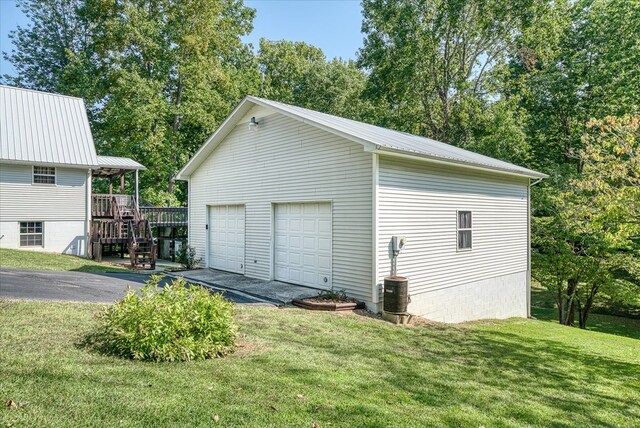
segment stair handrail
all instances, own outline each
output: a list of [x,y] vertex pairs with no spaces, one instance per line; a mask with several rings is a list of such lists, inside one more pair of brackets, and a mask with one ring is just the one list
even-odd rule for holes
[[144,218],[141,213],[139,208],[138,203],[135,198],[132,198],[134,211],[134,219],[137,221],[144,219]]

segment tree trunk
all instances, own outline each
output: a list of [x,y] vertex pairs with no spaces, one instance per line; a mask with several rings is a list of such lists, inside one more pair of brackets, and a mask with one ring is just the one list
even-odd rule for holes
[[564,316],[564,303],[562,285],[561,283],[558,287],[557,297],[558,309],[558,320],[560,324],[563,324]]
[[565,312],[566,315],[562,324],[569,326],[574,326],[575,310],[575,303],[574,298],[577,290],[578,282],[579,282],[577,278],[569,278],[567,281],[567,306]]
[[594,299],[598,291],[598,287],[594,286],[591,289],[589,294],[579,316],[579,327],[582,329],[586,329],[588,317],[592,308]]

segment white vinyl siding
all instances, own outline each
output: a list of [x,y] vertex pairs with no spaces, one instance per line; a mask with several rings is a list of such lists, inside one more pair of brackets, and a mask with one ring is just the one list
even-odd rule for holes
[[[245,271],[246,276],[264,279],[274,279],[272,254],[273,238],[274,205],[280,203],[330,201],[332,205],[332,279],[335,290],[344,289],[354,296],[371,302],[372,274],[372,156],[358,144],[280,114],[264,115],[263,111],[253,109],[247,114],[198,168],[191,177],[189,185],[189,226],[190,242],[202,257],[206,257],[207,222],[207,205],[244,204],[246,208]],[[251,116],[255,116],[259,124],[257,131],[250,130],[248,124]]]
[[[527,271],[527,198],[528,180],[503,175],[477,172],[453,166],[439,166],[427,163],[394,157],[379,156],[378,221],[378,284],[389,274],[391,264],[389,246],[392,235],[406,236],[408,243],[398,259],[398,274],[409,277],[412,298],[425,292],[440,289],[448,289],[452,293],[456,293],[454,287]],[[457,215],[458,211],[472,211],[473,250],[457,251]]]
[[77,220],[86,221],[86,199],[87,169],[81,168],[56,168],[56,186],[33,184],[33,166],[0,163],[0,221],[22,221],[33,219],[41,221],[54,220],[62,220],[66,221]]

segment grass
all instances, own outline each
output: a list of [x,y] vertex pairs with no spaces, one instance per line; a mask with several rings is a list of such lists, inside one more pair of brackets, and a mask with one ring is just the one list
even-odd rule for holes
[[[589,316],[587,323],[587,330],[630,337],[636,339],[640,339],[640,319],[627,317],[622,317],[598,313],[592,311]],[[532,316],[538,319],[546,321],[558,322],[558,313],[555,304],[548,291],[541,288],[534,287],[532,290],[532,305],[531,312]]]
[[238,307],[243,346],[234,354],[222,359],[188,363],[141,363],[103,356],[78,345],[91,328],[100,305],[72,303],[0,302],[0,401],[14,400],[20,408],[0,408],[0,426],[113,427],[247,426],[272,427],[311,427],[315,421],[320,427],[408,427],[431,426],[505,427],[522,426],[545,427],[637,427],[640,420],[638,393],[640,389],[640,341],[631,338],[569,328],[549,322],[519,319],[480,322],[454,326],[433,324],[401,328],[369,317],[249,306]]
[[80,271],[81,272],[119,272],[128,271],[127,269],[93,261],[89,259],[68,255],[61,254],[0,248],[0,267],[34,270]]

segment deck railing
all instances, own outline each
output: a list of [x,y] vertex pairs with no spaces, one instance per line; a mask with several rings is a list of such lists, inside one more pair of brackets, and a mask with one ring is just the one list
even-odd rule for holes
[[185,207],[140,207],[140,212],[142,217],[148,220],[152,226],[187,226],[188,222],[188,209]]
[[114,218],[117,210],[122,213],[135,211],[135,201],[132,195],[112,194],[92,194],[92,217],[109,217]]
[[91,227],[91,238],[93,242],[114,242],[118,240],[128,240],[129,236],[129,231],[128,222],[123,220],[117,220],[110,219],[106,220],[97,220],[92,222]]

